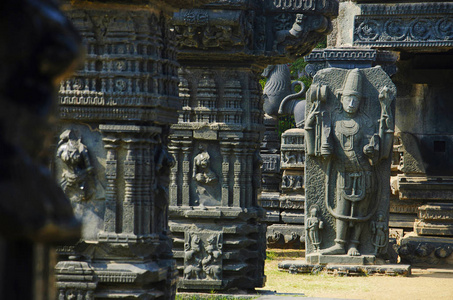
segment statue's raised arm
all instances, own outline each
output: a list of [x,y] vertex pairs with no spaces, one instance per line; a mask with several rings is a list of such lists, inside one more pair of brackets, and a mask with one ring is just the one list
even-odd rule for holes
[[389,155],[391,151],[392,147],[393,138],[394,130],[394,125],[392,111],[390,106],[395,96],[391,89],[387,86],[385,86],[380,89],[379,94],[379,100],[381,107],[381,114],[379,122],[379,135],[381,143],[380,154],[380,159],[386,159]]

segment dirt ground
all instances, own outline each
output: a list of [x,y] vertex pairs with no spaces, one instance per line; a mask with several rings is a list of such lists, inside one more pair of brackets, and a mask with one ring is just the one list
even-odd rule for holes
[[259,290],[266,291],[274,291],[278,293],[287,293],[295,295],[303,295],[309,297],[320,297],[346,299],[440,299],[453,299],[453,268],[412,268],[412,276],[406,277],[375,276],[349,277],[338,277],[330,275],[291,274],[278,271],[277,267],[280,260],[286,260],[292,258],[284,257],[277,257],[271,260],[266,260],[265,273],[267,277],[266,286]]

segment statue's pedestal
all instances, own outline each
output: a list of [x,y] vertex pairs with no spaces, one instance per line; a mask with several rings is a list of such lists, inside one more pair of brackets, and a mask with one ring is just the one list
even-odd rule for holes
[[360,265],[370,265],[376,263],[376,257],[373,255],[362,255],[358,256],[340,255],[324,255],[317,253],[313,253],[306,256],[307,263],[312,264],[319,264],[323,265],[330,264],[337,264]]
[[329,263],[324,265],[322,264],[314,264],[304,260],[292,260],[290,261],[283,261],[278,264],[279,271],[288,272],[293,274],[302,273],[314,273],[324,272],[331,275],[346,276],[368,276],[372,275],[405,276],[411,276],[411,265],[389,264],[378,264],[374,265],[356,264],[345,264]]

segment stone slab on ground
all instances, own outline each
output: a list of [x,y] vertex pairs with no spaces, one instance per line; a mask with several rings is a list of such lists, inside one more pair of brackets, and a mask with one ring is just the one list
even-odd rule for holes
[[398,276],[407,276],[411,275],[411,265],[395,264],[363,265],[352,265],[330,264],[323,265],[306,263],[308,262],[305,260],[287,260],[279,263],[278,266],[279,271],[288,272],[293,274],[302,273],[313,273],[326,272],[327,274],[343,276],[379,275]]
[[374,255],[362,255],[358,256],[340,255],[322,255],[318,253],[311,253],[313,254],[306,255],[306,259],[307,263],[312,264],[320,264],[324,265],[331,264],[340,264],[361,265],[368,265],[375,264],[376,258]]
[[419,236],[414,232],[405,235],[400,241],[400,245],[397,251],[402,263],[409,263],[414,266],[449,266],[453,265],[453,238],[449,237],[435,236]]

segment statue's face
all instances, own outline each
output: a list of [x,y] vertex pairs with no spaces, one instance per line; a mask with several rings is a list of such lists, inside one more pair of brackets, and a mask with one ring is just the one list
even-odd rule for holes
[[344,111],[349,114],[355,114],[357,111],[359,107],[360,103],[360,99],[355,95],[343,95],[342,98],[342,103]]
[[311,212],[311,217],[316,217],[317,214],[317,210],[316,209],[312,209]]

